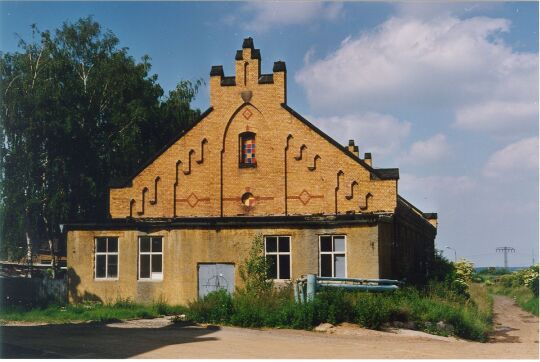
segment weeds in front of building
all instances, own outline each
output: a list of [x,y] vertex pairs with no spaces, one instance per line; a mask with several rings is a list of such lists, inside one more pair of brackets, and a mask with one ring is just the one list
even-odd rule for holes
[[[309,330],[322,323],[338,324],[345,322],[351,322],[370,329],[380,329],[397,321],[410,328],[441,335],[452,335],[474,340],[485,341],[491,329],[491,309],[485,310],[478,307],[477,302],[447,290],[442,284],[432,284],[429,288],[420,291],[413,287],[405,288],[389,294],[378,294],[362,292],[347,292],[340,290],[325,290],[318,293],[313,301],[304,304],[294,303],[290,288],[274,290],[263,295],[255,295],[247,293],[237,293],[230,295],[223,291],[214,292],[188,306],[187,318],[196,322],[231,325],[243,327],[265,327],[305,329]],[[486,293],[480,297],[490,299]]]
[[388,294],[360,292],[348,292],[338,289],[327,289],[317,293],[313,301],[301,304],[294,301],[291,284],[280,288],[273,288],[268,284],[259,282],[265,278],[268,265],[264,259],[261,247],[256,238],[248,258],[241,269],[245,287],[231,295],[223,290],[214,292],[188,305],[187,318],[198,323],[210,323],[259,328],[264,327],[305,329],[309,330],[322,323],[338,324],[345,322],[356,323],[365,328],[379,329],[392,325],[397,325],[441,335],[452,335],[474,340],[485,341],[492,327],[492,301],[485,288],[477,285],[471,287],[472,273],[472,264],[465,261],[453,264],[440,257],[436,258],[437,271],[427,286],[421,287],[410,286]]
[[291,284],[275,286],[265,278],[269,265],[262,251],[262,238],[256,237],[248,257],[240,268],[244,286],[231,295],[224,290],[215,291],[185,306],[169,306],[164,298],[159,298],[150,305],[135,304],[131,299],[119,299],[114,302],[104,304],[93,302],[63,306],[52,306],[28,310],[12,307],[0,311],[0,319],[5,320],[44,322],[65,322],[86,320],[101,321],[113,321],[136,318],[150,318],[166,315],[176,315],[185,314],[186,319],[196,322],[257,328],[264,327],[303,329],[310,330],[322,323],[330,323],[334,325],[345,322],[352,322],[369,329],[383,329],[391,326],[404,327],[441,335],[452,335],[473,340],[485,341],[491,329],[492,319],[492,303],[485,286],[471,282],[472,270],[467,263],[453,264],[440,257],[436,257],[437,273],[432,274],[433,279],[424,287],[409,286],[390,293],[347,292],[339,289],[324,289],[317,293],[313,301],[301,304],[295,303]]
[[0,311],[0,321],[14,321],[31,322],[54,323],[65,323],[85,321],[108,322],[141,318],[153,318],[165,315],[177,315],[185,312],[186,308],[182,306],[172,306],[167,304],[162,300],[158,300],[149,305],[136,304],[130,299],[119,299],[112,303],[104,303],[92,301],[88,301],[79,304],[57,305],[53,305],[30,308],[22,306],[7,306]]

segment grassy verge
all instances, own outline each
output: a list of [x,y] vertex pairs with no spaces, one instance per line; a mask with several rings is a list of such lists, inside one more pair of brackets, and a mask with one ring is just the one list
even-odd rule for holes
[[302,304],[294,303],[288,290],[274,291],[258,297],[244,293],[237,293],[233,297],[223,292],[212,293],[205,298],[190,304],[187,312],[188,318],[196,322],[226,324],[244,327],[274,327],[304,329],[311,329],[321,323],[330,323],[353,322],[370,329],[378,329],[391,322],[407,322],[416,329],[442,335],[454,335],[472,340],[485,341],[491,329],[491,310],[489,298],[485,292],[478,290],[476,294],[480,303],[451,293],[439,287],[433,287],[425,291],[421,292],[413,288],[405,288],[390,294],[377,294],[357,292],[345,292],[341,290],[327,290],[319,292],[313,302]]
[[476,281],[485,283],[490,293],[508,296],[513,298],[522,309],[539,317],[538,279],[538,265],[534,265],[527,268],[512,272],[504,269],[489,268],[475,274],[473,278]]
[[514,286],[510,287],[499,284],[495,284],[489,287],[490,291],[495,294],[505,295],[513,298],[520,307],[525,310],[539,317],[539,298],[532,293],[530,289],[524,286]]
[[185,312],[185,307],[177,306],[169,306],[162,302],[158,302],[151,305],[142,305],[133,303],[129,301],[120,301],[113,304],[86,303],[63,306],[53,305],[42,308],[37,308],[27,309],[19,307],[5,307],[0,310],[0,321],[21,321],[34,322],[57,323],[66,323],[80,321],[99,321],[103,322],[137,318],[154,318],[163,315],[168,315],[177,314]]
[[492,324],[493,299],[487,287],[482,283],[471,283],[469,287],[469,292],[471,299],[475,304],[481,314],[485,316],[489,316],[489,323]]

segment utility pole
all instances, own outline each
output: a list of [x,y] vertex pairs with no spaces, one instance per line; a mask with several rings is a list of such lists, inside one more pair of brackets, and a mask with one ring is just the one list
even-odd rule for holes
[[507,256],[508,252],[515,252],[515,249],[511,247],[503,246],[505,247],[500,247],[496,248],[496,252],[503,252],[504,254],[504,267],[507,271],[508,267],[508,258]]
[[446,245],[446,249],[453,250],[454,252],[454,262],[457,262],[457,253],[455,249],[451,247],[447,246]]

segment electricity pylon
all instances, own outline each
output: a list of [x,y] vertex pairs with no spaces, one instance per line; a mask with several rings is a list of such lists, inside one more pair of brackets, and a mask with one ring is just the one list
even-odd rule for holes
[[511,247],[503,246],[505,247],[500,247],[496,248],[496,252],[503,252],[504,254],[504,268],[507,269],[508,269],[508,260],[507,256],[508,252],[515,252],[515,249]]

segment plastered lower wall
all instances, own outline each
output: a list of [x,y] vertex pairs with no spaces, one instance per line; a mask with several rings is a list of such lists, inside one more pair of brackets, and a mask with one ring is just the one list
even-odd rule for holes
[[[197,263],[235,263],[235,286],[241,285],[238,268],[247,255],[255,234],[272,235],[286,235],[291,236],[292,279],[304,274],[318,273],[319,264],[318,249],[318,236],[322,234],[346,234],[347,277],[379,278],[378,231],[377,226],[361,226],[326,229],[229,229],[219,231],[200,229],[174,230],[159,230],[148,234],[136,231],[69,231],[67,250],[69,282],[69,298],[71,302],[87,299],[96,299],[105,302],[113,302],[120,298],[130,298],[136,302],[148,303],[161,298],[172,304],[184,304],[198,296],[198,286]],[[162,281],[141,281],[137,280],[138,250],[138,239],[139,235],[156,235],[163,236],[163,269],[164,273]],[[95,280],[94,275],[94,239],[98,236],[119,236],[119,279],[112,281]]]

